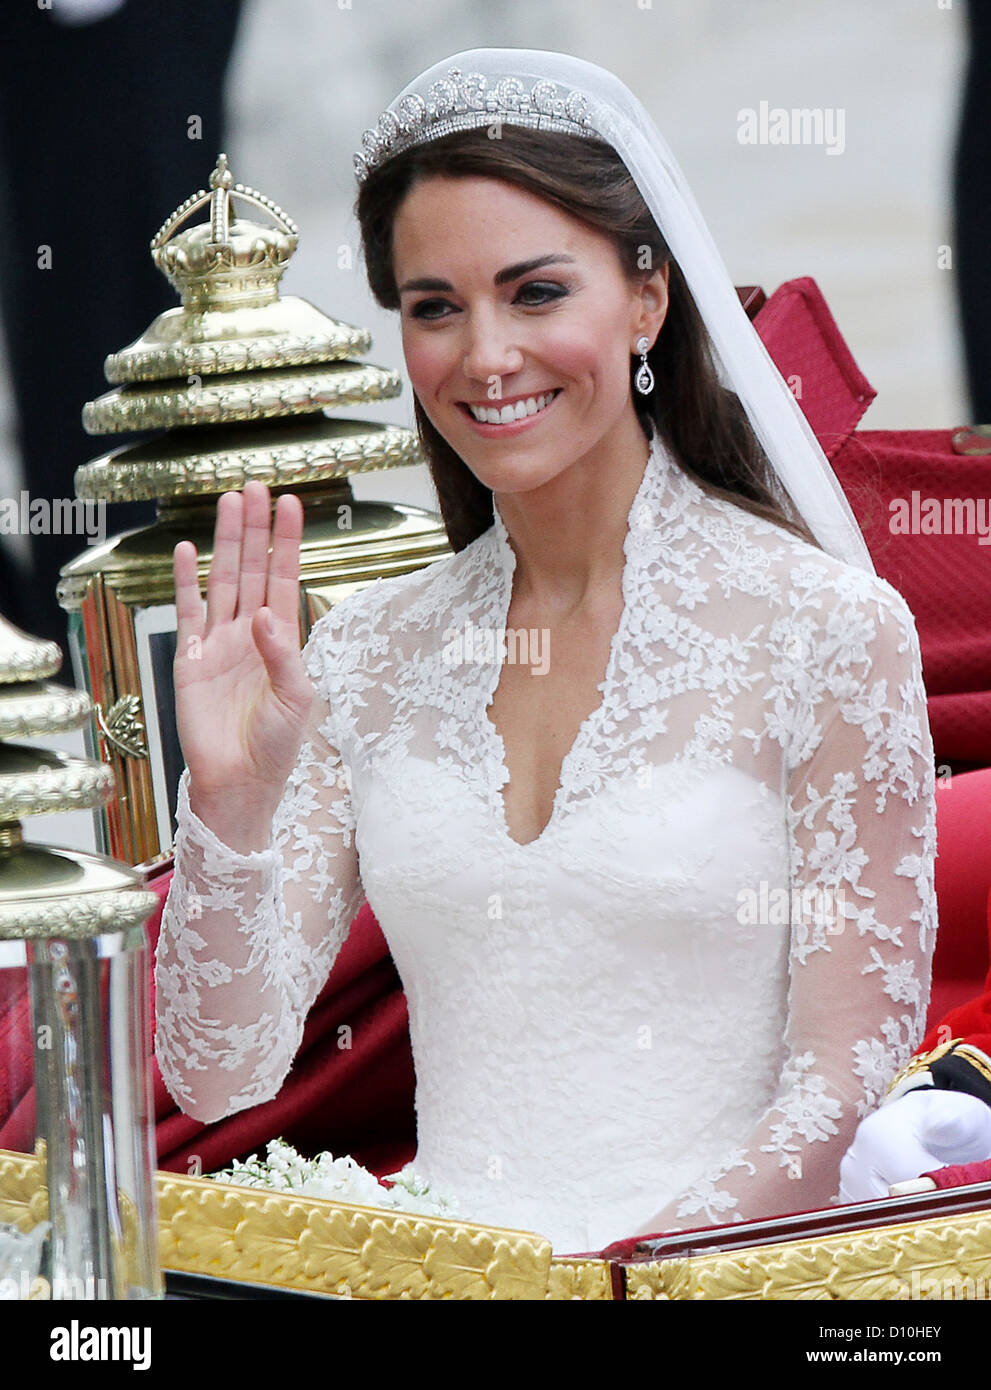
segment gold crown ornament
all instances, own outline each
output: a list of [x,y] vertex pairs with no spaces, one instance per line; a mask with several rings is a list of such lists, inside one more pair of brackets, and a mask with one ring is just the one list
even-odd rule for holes
[[[234,180],[222,153],[205,189],[198,190],[171,214],[151,242],[152,258],[180,294],[182,306],[159,315],[135,342],[105,359],[107,382],[119,387],[83,407],[83,423],[87,433],[104,434],[292,419],[298,423],[289,433],[304,453],[322,452],[356,469],[354,449],[336,450],[337,432],[323,428],[322,409],[396,397],[402,387],[396,372],[353,360],[371,347],[368,331],[330,318],[302,298],[279,295],[280,278],[298,245],[298,228],[272,199]],[[119,500],[219,492],[232,485],[229,475],[218,477],[211,460],[220,452],[215,439],[204,460],[195,459],[196,447],[182,446],[171,483],[153,463],[145,476],[143,446],[99,459],[79,470],[75,483],[79,497]],[[385,426],[366,427],[366,452],[381,466],[419,461],[413,437]],[[278,468],[266,467],[256,455],[248,474],[275,486],[283,481]],[[266,214],[274,226],[235,216],[234,199]],[[208,220],[188,226],[190,217],[205,210]]]

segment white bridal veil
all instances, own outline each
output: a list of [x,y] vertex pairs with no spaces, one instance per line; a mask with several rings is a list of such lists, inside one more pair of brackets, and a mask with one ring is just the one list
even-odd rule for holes
[[354,164],[359,182],[376,165],[404,149],[459,129],[505,123],[578,133],[606,140],[618,153],[634,179],[686,281],[711,338],[721,378],[737,394],[782,487],[820,544],[831,555],[874,573],[872,560],[849,503],[807,420],[743,310],[727,270],[671,150],[642,104],[615,75],[590,62],[558,52],[504,48],[464,50],[432,66],[409,83],[364,136]]

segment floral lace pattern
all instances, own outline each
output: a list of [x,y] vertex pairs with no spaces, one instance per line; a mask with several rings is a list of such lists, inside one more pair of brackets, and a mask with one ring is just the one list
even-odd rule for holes
[[723,501],[706,496],[656,441],[628,517],[621,616],[596,707],[565,757],[549,823],[535,840],[521,845],[509,836],[501,790],[509,779],[502,738],[487,714],[502,668],[479,634],[505,631],[516,559],[502,519],[458,554],[348,596],[314,626],[305,654],[318,693],[312,725],[264,854],[235,855],[194,817],[181,787],[175,873],[158,948],[158,1049],[164,1077],[182,1107],[206,1120],[273,1097],[292,1063],[306,1012],[325,980],[364,892],[383,928],[406,991],[417,1080],[417,1171],[457,1196],[465,1217],[546,1234],[559,1252],[589,1251],[629,1235],[825,1206],[836,1197],[839,1163],[856,1127],[921,1040],[936,927],[934,767],[917,635],[909,607],[890,585]]

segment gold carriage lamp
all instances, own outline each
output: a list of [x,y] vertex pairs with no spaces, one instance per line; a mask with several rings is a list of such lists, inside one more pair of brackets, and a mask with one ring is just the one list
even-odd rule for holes
[[38,1154],[42,1184],[34,1201],[22,1210],[0,1200],[0,1282],[14,1298],[155,1298],[163,1292],[157,1250],[148,951],[144,925],[157,901],[135,869],[96,855],[25,842],[19,821],[25,816],[100,806],[113,792],[113,773],[107,765],[9,740],[44,736],[78,728],[89,713],[88,696],[48,681],[61,662],[59,646],[24,635],[0,617],[0,997],[4,1025],[0,1033],[0,1147]]
[[272,490],[297,492],[304,505],[300,615],[302,636],[337,599],[381,577],[412,571],[448,553],[447,537],[437,514],[412,506],[354,499],[349,475],[423,462],[413,430],[339,414],[342,408],[394,398],[402,391],[398,373],[361,360],[372,344],[367,330],[332,319],[304,299],[280,294],[280,279],[298,244],[298,228],[272,200],[235,180],[222,153],[208,183],[170,216],[151,242],[152,258],[179,293],[182,305],[161,314],[135,342],[107,357],[104,370],[112,389],[83,408],[83,425],[89,434],[161,431],[150,439],[108,452],[76,470],[77,497],[100,507],[116,501],[157,500],[157,522],[93,545],[63,569],[57,596],[68,615],[69,645],[77,682],[91,694],[95,710],[87,733],[89,751],[109,759],[117,775],[117,794],[98,816],[99,847],[134,865],[167,854],[172,846],[176,790],[182,762],[175,726],[171,679],[176,633],[171,551],[181,538],[196,542],[204,593],[218,496],[257,478]]

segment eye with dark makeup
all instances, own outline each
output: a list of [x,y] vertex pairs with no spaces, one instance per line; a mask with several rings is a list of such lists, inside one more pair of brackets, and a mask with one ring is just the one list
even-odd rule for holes
[[[566,297],[570,292],[568,288],[560,283],[531,281],[519,287],[514,301],[525,307],[538,307]],[[433,321],[448,317],[445,313],[431,311],[436,305],[441,309],[452,307],[447,300],[432,298],[421,301],[410,310],[410,317]]]

